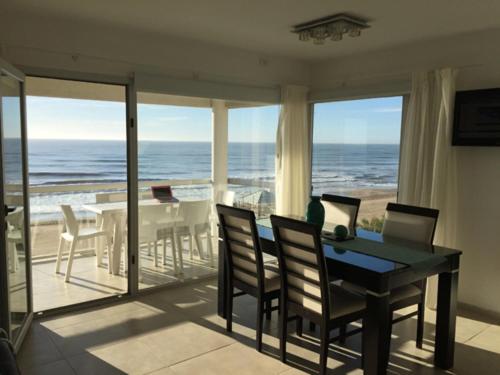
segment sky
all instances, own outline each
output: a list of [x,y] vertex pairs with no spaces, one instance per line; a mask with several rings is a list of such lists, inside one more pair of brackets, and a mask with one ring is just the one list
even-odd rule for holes
[[[75,139],[126,140],[125,117],[125,103],[85,100],[27,96],[28,135],[30,139]],[[320,143],[390,144],[399,143],[400,137],[402,97],[393,97],[314,104],[314,143]],[[178,141],[207,142],[211,140],[211,128],[212,116],[211,109],[147,104],[138,104],[138,140],[159,141]],[[275,142],[280,106],[274,105],[264,107],[233,109],[229,110],[229,142]]]

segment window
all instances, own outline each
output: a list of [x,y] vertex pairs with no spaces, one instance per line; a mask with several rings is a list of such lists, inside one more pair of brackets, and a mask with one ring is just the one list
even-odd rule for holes
[[278,125],[279,105],[244,107],[228,109],[228,173],[230,189],[236,192],[235,205],[241,207],[254,210],[258,217],[268,216],[274,212],[275,204],[275,148],[276,134]]
[[312,177],[313,194],[318,195],[327,193],[357,197],[362,199],[357,225],[372,230],[380,231],[387,202],[396,201],[397,196],[400,138],[402,111],[402,97],[380,98],[343,101],[314,104],[313,156]]
[[[155,286],[164,285],[215,273],[214,246],[209,229],[212,192],[211,184],[212,110],[209,99],[191,98],[144,92],[138,92],[138,164],[139,186],[139,288],[143,289]],[[153,195],[153,189],[164,195],[163,199],[158,195]],[[172,199],[164,197],[171,193]],[[160,201],[153,199],[160,197]]]

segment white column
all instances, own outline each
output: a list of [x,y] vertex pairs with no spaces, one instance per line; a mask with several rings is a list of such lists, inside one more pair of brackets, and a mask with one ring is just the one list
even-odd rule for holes
[[214,99],[212,102],[212,167],[213,195],[214,203],[217,198],[219,192],[227,190],[228,174],[228,110],[225,101]]

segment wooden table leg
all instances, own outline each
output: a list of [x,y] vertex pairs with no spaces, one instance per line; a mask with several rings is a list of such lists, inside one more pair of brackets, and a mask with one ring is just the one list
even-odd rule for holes
[[383,293],[375,293],[367,290],[367,312],[366,317],[363,321],[363,360],[364,374],[371,375],[375,375],[386,374],[389,359],[390,345],[390,332],[391,318],[389,302],[390,296],[389,292]]
[[222,318],[226,318],[226,299],[227,287],[226,282],[227,280],[225,264],[225,247],[222,238],[219,237],[218,242],[218,295],[217,312]]
[[447,272],[439,274],[436,327],[435,350],[434,364],[438,367],[446,370],[453,367],[454,359],[455,335],[457,296],[458,283],[458,268],[451,272]]

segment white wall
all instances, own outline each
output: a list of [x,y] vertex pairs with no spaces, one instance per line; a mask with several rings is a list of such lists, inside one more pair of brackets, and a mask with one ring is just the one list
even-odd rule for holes
[[[333,93],[349,92],[353,96],[369,91],[375,92],[394,91],[395,83],[408,80],[410,71],[450,66],[460,68],[457,84],[458,90],[500,87],[500,29],[471,34],[399,47],[389,50],[348,57],[334,61],[326,61],[313,65],[311,80],[314,92],[318,93],[329,91]],[[459,293],[459,301],[500,315],[500,298],[498,297],[500,285],[500,147],[458,147],[460,202],[458,224],[459,231],[458,236],[459,246],[464,253],[462,258]]]
[[108,25],[67,21],[53,18],[48,19],[38,15],[25,14],[21,15],[0,12],[0,53],[4,59],[16,65],[125,76],[135,72],[166,75],[178,78],[245,84],[257,86],[275,86],[281,83],[292,83],[303,84],[309,81],[308,65],[293,60],[264,56],[243,50],[205,44],[193,41],[128,30],[122,30]]

